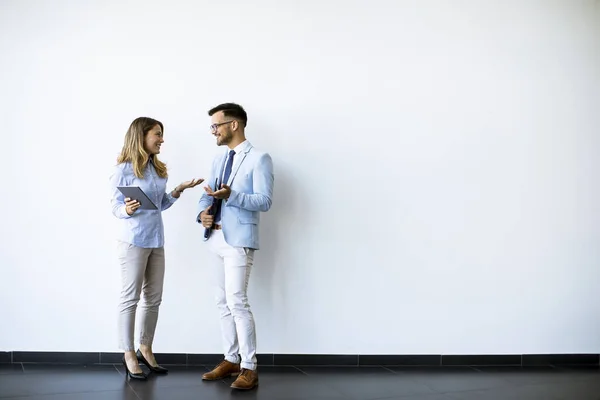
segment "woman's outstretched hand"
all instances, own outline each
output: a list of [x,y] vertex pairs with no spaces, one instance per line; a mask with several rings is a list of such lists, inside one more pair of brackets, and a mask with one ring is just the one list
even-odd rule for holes
[[187,189],[192,188],[204,182],[204,179],[200,178],[196,179],[191,179],[193,180],[183,182],[175,188],[173,195],[173,196],[177,198],[183,191]]
[[184,182],[179,185],[179,190],[177,190],[181,192],[184,190],[190,188],[192,188],[204,182],[204,179],[200,178],[198,179],[193,179],[189,181]]

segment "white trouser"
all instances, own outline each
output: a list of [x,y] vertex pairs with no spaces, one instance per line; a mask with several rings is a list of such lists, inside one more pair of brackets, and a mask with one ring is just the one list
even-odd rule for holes
[[144,300],[141,305],[141,314],[139,324],[139,334],[140,344],[151,346],[152,345],[157,324],[159,309],[162,300],[163,286],[165,270],[165,255],[164,248],[142,248],[123,242],[118,243],[118,255],[121,266],[121,293],[119,305],[119,348],[124,351],[134,351],[134,331],[136,311],[141,292]]
[[241,368],[255,370],[257,367],[255,322],[248,302],[247,289],[250,274],[253,264],[254,250],[245,248],[233,247],[226,243],[222,230],[213,230],[208,241],[210,249],[218,257],[218,264],[213,267],[216,286],[215,298],[220,314],[221,327],[225,359],[230,362],[239,363],[241,358]]

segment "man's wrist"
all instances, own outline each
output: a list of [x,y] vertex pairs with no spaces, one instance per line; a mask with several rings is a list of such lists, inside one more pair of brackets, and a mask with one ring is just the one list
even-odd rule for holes
[[232,190],[230,190],[228,195],[227,199],[225,199],[226,202],[234,197],[236,195],[233,193],[236,193]]

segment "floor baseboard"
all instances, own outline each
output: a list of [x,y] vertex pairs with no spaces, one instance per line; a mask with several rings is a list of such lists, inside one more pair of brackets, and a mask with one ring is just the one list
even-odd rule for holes
[[[600,354],[525,354],[503,355],[347,355],[325,354],[257,354],[258,364],[265,366],[282,366],[286,365],[307,366],[447,366],[550,366],[575,365],[600,365]],[[121,362],[122,353],[89,352],[35,352],[14,351],[10,352],[0,352],[0,363],[35,363],[80,364],[117,364]],[[199,365],[215,365],[222,361],[223,355],[217,354],[156,353],[156,357],[160,364],[188,366]]]

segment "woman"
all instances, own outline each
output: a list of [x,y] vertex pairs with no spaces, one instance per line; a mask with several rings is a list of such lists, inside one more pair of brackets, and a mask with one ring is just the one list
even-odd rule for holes
[[[140,117],[132,122],[125,136],[124,145],[117,161],[118,163],[110,180],[112,192],[112,212],[119,219],[121,224],[118,238],[118,255],[121,266],[122,287],[120,300],[119,329],[120,348],[124,351],[123,363],[130,378],[145,380],[146,376],[140,367],[139,362],[143,363],[152,371],[158,373],[166,373],[168,369],[158,366],[152,350],[152,346],[162,295],[165,266],[164,243],[164,230],[161,212],[172,206],[184,191],[203,182],[203,179],[196,179],[182,183],[166,194],[167,174],[166,165],[157,158],[163,143],[163,123],[150,118]],[[139,186],[156,206],[156,210],[139,209],[141,203],[135,199],[125,198],[118,188],[124,186]],[[140,348],[134,353],[134,330],[136,310],[142,292],[145,301],[141,304],[140,333]]]

